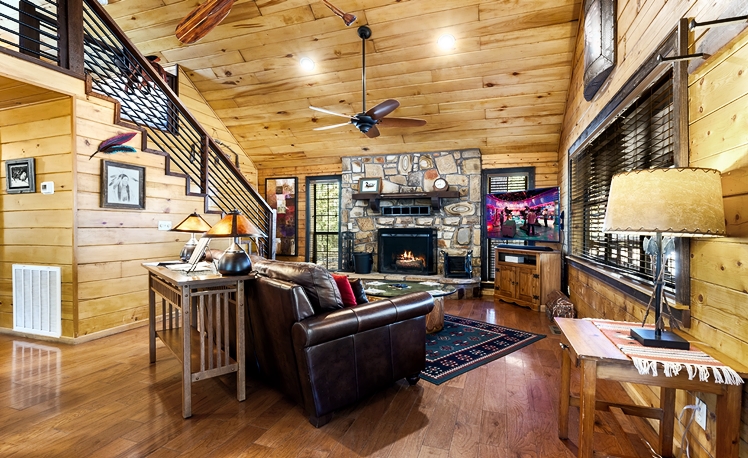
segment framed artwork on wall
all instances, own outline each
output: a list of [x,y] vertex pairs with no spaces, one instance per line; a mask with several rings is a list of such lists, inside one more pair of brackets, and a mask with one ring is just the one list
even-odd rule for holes
[[297,225],[296,221],[297,205],[297,199],[296,195],[297,187],[297,178],[293,177],[287,178],[269,178],[265,179],[266,200],[273,209],[276,210],[276,236],[277,242],[276,255],[289,256],[297,256]]
[[101,173],[101,207],[106,208],[131,209],[145,209],[145,167],[105,160],[103,159]]
[[8,194],[19,193],[35,193],[35,167],[34,158],[24,158],[22,159],[14,159],[5,161],[6,181],[6,189]]
[[359,193],[379,193],[381,188],[381,178],[361,178],[359,181]]

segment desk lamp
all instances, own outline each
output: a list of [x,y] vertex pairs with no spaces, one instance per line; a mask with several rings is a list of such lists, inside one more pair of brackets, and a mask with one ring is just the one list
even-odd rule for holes
[[234,210],[229,213],[206,233],[204,237],[229,237],[233,238],[231,245],[226,249],[220,258],[217,267],[218,272],[224,275],[244,275],[250,272],[252,265],[249,256],[241,247],[238,243],[238,237],[265,237],[266,235],[260,230],[245,216],[238,210]]
[[189,260],[198,242],[195,237],[195,233],[204,233],[211,229],[211,227],[200,215],[194,212],[172,229],[172,231],[185,232],[191,233],[191,238],[186,243],[180,253],[180,259],[185,262]]
[[[644,239],[645,252],[654,257],[654,289],[652,297],[654,303],[655,329],[631,329],[631,336],[645,346],[681,349],[689,349],[689,343],[673,332],[664,330],[664,321],[661,315],[663,298],[663,249],[672,237],[713,237],[725,235],[725,225],[720,171],[693,167],[637,170],[616,175],[612,178],[603,227],[603,232],[630,235],[651,235],[651,239]],[[673,326],[673,318],[669,316],[671,329]]]

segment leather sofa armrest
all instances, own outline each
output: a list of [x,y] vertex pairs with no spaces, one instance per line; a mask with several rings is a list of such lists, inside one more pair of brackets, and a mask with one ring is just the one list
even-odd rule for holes
[[294,343],[297,348],[308,347],[390,324],[425,315],[433,309],[434,305],[433,297],[425,292],[418,292],[369,303],[352,308],[337,310],[317,315],[295,323],[292,329]]

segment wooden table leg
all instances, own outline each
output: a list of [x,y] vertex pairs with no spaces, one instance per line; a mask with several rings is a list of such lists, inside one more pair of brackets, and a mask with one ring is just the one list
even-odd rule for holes
[[717,396],[716,417],[716,452],[715,456],[729,458],[738,458],[739,454],[741,406],[742,385],[727,385],[723,394]]
[[[236,305],[237,329],[236,328],[237,358],[237,399],[243,402],[246,398],[246,387],[245,376],[246,372],[245,367],[246,357],[245,353],[246,349],[245,338],[245,320],[244,281],[237,281]],[[228,341],[227,346],[228,349]]]
[[183,418],[187,418],[191,417],[191,385],[192,381],[191,374],[191,318],[192,314],[189,290],[189,286],[182,286],[182,318],[183,354],[182,382],[183,408]]
[[578,458],[593,458],[593,443],[595,412],[595,402],[597,375],[597,361],[588,359],[581,359],[580,417],[579,440],[579,445]]
[[659,430],[659,449],[661,456],[669,458],[673,456],[673,442],[675,415],[675,407],[676,389],[661,387],[660,394],[660,407],[663,413],[663,417],[660,421]]
[[561,439],[568,439],[568,425],[570,397],[571,359],[567,349],[563,348],[562,351],[562,361],[561,378],[559,414],[558,425],[558,437]]
[[151,277],[149,273],[149,351],[150,363],[155,363],[156,359],[156,323],[155,318],[156,313],[155,308],[155,293],[151,286]]

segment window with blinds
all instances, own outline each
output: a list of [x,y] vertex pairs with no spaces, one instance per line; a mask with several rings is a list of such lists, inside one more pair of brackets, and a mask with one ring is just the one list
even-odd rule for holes
[[[516,171],[503,171],[489,172],[485,173],[486,192],[490,194],[514,191],[522,191],[530,189],[532,168]],[[483,275],[483,280],[493,281],[495,277],[495,260],[493,254],[497,245],[516,245],[525,246],[525,241],[497,239],[487,239],[487,250],[485,257],[482,261],[482,266],[488,266]]]
[[[668,73],[657,83],[647,90],[597,137],[570,158],[570,202],[571,218],[570,238],[572,254],[604,265],[628,276],[647,281],[652,281],[652,267],[650,259],[642,250],[643,237],[604,233],[602,229],[611,179],[615,174],[636,169],[665,168],[674,165],[673,142],[673,97],[672,74]],[[665,280],[667,288],[673,289],[673,260],[669,258]]]

